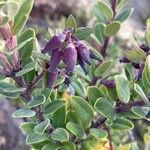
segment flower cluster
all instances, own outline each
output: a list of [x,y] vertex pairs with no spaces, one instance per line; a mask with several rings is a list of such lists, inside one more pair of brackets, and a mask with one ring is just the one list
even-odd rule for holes
[[71,76],[77,63],[77,61],[83,70],[84,70],[85,74],[87,74],[87,70],[86,65],[90,65],[91,63],[91,59],[95,59],[100,61],[98,57],[92,52],[86,44],[86,43],[82,41],[77,37],[76,37],[71,29],[65,29],[64,31],[58,34],[53,36],[42,51],[42,53],[49,53],[49,55],[51,55],[49,71],[49,79],[48,86],[51,87],[53,86],[57,78],[58,74],[58,66],[61,60],[62,61],[65,63],[66,67],[65,66],[66,71],[66,75]]
[[[16,51],[12,52],[11,56],[12,60],[12,64],[8,61],[6,56],[4,52],[3,52],[1,48],[0,51],[0,57],[2,64],[2,66],[0,66],[0,74],[7,76],[11,75],[14,70],[19,70],[20,68],[20,64],[19,55],[18,51]],[[5,42],[6,50],[7,48],[8,52],[11,52],[17,45],[17,40],[16,36],[12,34],[11,30],[13,22],[12,24],[11,20],[9,23],[5,24],[5,25],[0,27],[0,34]],[[0,23],[2,22],[4,18],[1,15],[0,18]]]

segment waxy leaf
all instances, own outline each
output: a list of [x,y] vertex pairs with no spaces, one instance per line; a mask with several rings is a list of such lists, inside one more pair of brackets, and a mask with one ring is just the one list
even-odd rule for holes
[[147,28],[145,34],[145,39],[148,46],[150,47],[150,18],[148,19],[147,20],[146,24]]
[[26,139],[26,144],[29,145],[39,143],[44,141],[48,139],[48,134],[46,134],[46,133],[41,135],[33,132],[34,133],[29,134]]
[[64,142],[69,140],[69,134],[66,129],[62,128],[57,128],[57,129],[53,131],[51,135],[51,139],[55,140],[56,141]]
[[33,132],[34,132],[34,128],[36,124],[37,123],[31,122],[25,122],[21,124],[20,127],[24,132],[29,134]]
[[27,20],[33,6],[34,0],[29,0],[31,1],[27,0],[24,0],[19,9],[14,19],[14,24],[12,30],[12,31],[14,35],[21,31],[26,23]]
[[67,114],[67,106],[65,105],[63,106],[56,111],[54,112],[52,120],[52,124],[54,127],[55,128],[61,127],[65,127]]
[[76,114],[80,119],[82,123],[84,128],[90,127],[89,126],[90,124],[92,119],[93,119],[94,116],[92,108],[87,101],[85,101],[82,97],[74,96],[73,95],[71,102],[71,106],[74,110]]
[[124,55],[131,61],[134,63],[138,63],[146,58],[146,54],[143,50],[139,48],[136,48],[132,50],[126,50],[124,51]]
[[148,79],[146,71],[146,68],[144,68],[142,75],[142,82],[143,86],[147,89],[148,88],[150,88],[150,81]]
[[85,139],[86,137],[86,135],[83,128],[81,127],[83,126],[81,126],[76,123],[72,122],[68,122],[66,126],[67,129],[78,138],[81,139]]
[[135,83],[134,85],[134,89],[144,101],[147,105],[148,104],[150,103],[149,100],[142,89],[139,85]]
[[102,115],[111,120],[114,120],[116,117],[114,110],[114,108],[113,103],[108,101],[107,99],[101,97],[99,98],[98,98],[94,106],[97,111]]
[[129,82],[125,80],[124,77],[123,77],[119,75],[118,75],[116,76],[115,77],[116,89],[119,100],[123,102],[124,103],[128,103],[130,99],[130,89],[128,83]]
[[77,27],[77,24],[74,17],[72,16],[74,15],[71,15],[67,18],[66,23],[66,28],[68,28],[72,29],[76,31]]
[[111,124],[111,128],[115,129],[116,130],[122,130],[120,131],[124,130],[128,130],[133,128],[134,126],[132,122],[127,119],[123,118],[116,118],[118,119],[114,120],[112,126]]
[[132,109],[131,109],[133,113],[140,117],[144,118],[145,119],[150,120],[150,119],[149,115],[148,115],[150,111],[150,107],[138,107],[134,106],[136,107],[132,107]]
[[145,65],[145,70],[148,81],[150,82],[150,56],[149,54],[146,58]]
[[53,143],[49,143],[51,144],[47,144],[42,147],[42,150],[58,150],[59,147],[60,146]]
[[20,34],[18,42],[19,44],[25,41],[28,41],[24,46],[19,49],[19,53],[21,58],[20,58],[24,66],[26,63],[26,61],[27,63],[30,57],[35,44],[35,31],[33,29],[29,28],[27,30]]
[[119,21],[115,21],[107,25],[105,29],[104,30],[104,34],[109,37],[112,36],[116,35],[120,29],[121,25]]
[[113,12],[111,8],[107,3],[100,1],[98,2],[96,3],[98,4],[96,4],[99,10],[99,11],[101,14],[102,15],[107,19],[111,19],[113,16]]
[[93,29],[89,27],[81,27],[77,29],[76,33],[75,33],[78,38],[80,38],[80,40],[84,40],[90,36],[93,31]]
[[89,132],[90,132],[90,135],[97,139],[104,138],[108,137],[107,136],[107,132],[103,130],[95,128],[91,128]]
[[38,95],[40,96],[33,97],[32,101],[28,102],[27,105],[28,108],[36,107],[42,104],[46,101],[46,97],[43,95]]
[[97,39],[100,43],[103,43],[104,41],[105,36],[104,31],[104,30],[106,26],[105,24],[101,23],[97,23],[95,27],[95,29],[94,34]]
[[109,69],[110,71],[111,65],[112,67],[113,61],[112,60],[108,60],[106,61],[101,64],[100,63],[100,67],[99,65],[95,72],[95,76],[99,77],[100,76],[107,72]]
[[15,74],[17,77],[22,76],[26,74],[32,70],[35,69],[35,62],[30,62],[30,63],[24,66],[20,71]]
[[45,119],[45,120],[41,122],[37,125],[34,127],[34,132],[38,134],[43,134],[44,132],[47,128],[50,123],[50,120],[49,119]]
[[124,22],[129,16],[131,16],[134,10],[133,8],[128,8],[130,9],[127,9],[121,12],[116,16],[115,20],[120,22]]
[[21,108],[23,109],[20,109],[16,111],[12,114],[14,118],[25,118],[23,117],[28,118],[35,116],[36,112],[35,114],[35,111],[25,108]]
[[94,86],[89,86],[87,90],[87,94],[89,102],[94,106],[95,103],[98,98],[102,96],[102,95],[98,87]]
[[55,100],[51,101],[44,109],[44,113],[46,114],[50,114],[49,115],[53,113],[63,106],[65,105],[66,101],[62,100]]
[[76,150],[76,145],[74,143],[70,142],[64,142],[61,147],[61,150]]

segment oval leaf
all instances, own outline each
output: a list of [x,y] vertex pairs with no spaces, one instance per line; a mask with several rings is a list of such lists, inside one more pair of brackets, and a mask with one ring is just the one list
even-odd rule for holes
[[109,37],[112,36],[116,35],[118,31],[119,31],[121,26],[120,22],[116,21],[113,22],[107,25],[105,29],[104,30],[104,34]]
[[128,82],[121,76],[117,75],[116,77],[115,75],[116,88],[117,94],[119,98],[119,100],[123,102],[124,103],[128,103],[130,99],[130,89],[128,85]]

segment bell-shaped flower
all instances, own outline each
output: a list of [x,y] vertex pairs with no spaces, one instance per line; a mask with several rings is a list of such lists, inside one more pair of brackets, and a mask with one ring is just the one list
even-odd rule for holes
[[63,51],[63,58],[64,62],[66,65],[67,74],[70,75],[72,75],[74,69],[77,62],[77,51],[74,44],[70,42],[67,46]]
[[107,80],[103,79],[103,81],[102,79],[100,83],[104,85],[109,88],[114,88],[115,86],[115,81],[113,80]]
[[63,32],[57,35],[54,35],[46,45],[44,49],[41,51],[44,53],[51,52],[53,50],[57,49],[61,47],[66,38],[66,34]]
[[53,87],[57,79],[58,75],[58,69],[52,71],[48,71],[48,87],[51,88]]
[[83,70],[86,75],[88,74],[88,70],[85,63],[80,56],[79,58],[78,56],[78,62],[80,66]]
[[79,55],[83,60],[84,61],[88,64],[90,65],[91,64],[90,57],[90,51],[88,47],[85,43],[81,41],[77,41],[76,45],[77,47],[78,53]]
[[56,70],[57,66],[58,67],[60,60],[61,62],[61,57],[62,55],[60,49],[56,49],[54,50],[53,50],[51,54],[50,65],[50,71]]

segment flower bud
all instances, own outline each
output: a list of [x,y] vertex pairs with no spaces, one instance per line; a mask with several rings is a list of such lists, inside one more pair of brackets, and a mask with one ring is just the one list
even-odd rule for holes
[[86,44],[81,41],[77,41],[76,46],[77,44],[77,49],[80,56],[87,64],[91,64],[90,59],[90,51]]
[[103,79],[103,81],[102,79],[100,83],[104,85],[109,88],[114,88],[115,86],[115,81],[113,80],[107,80]]
[[144,67],[144,63],[142,64],[141,65],[141,66],[138,72],[138,75],[137,80],[141,80],[142,79],[142,75]]
[[63,59],[66,65],[66,69],[69,76],[70,75],[72,74],[74,69],[77,62],[77,49],[76,51],[75,47],[73,43],[69,43],[65,49],[63,51]]
[[57,69],[53,71],[49,71],[48,74],[48,87],[51,88],[53,87],[57,79],[58,75],[58,70]]
[[58,68],[59,63],[61,60],[61,51],[58,49],[54,49],[56,50],[53,50],[51,54],[50,65],[50,71],[56,70],[57,66]]
[[44,53],[51,52],[53,50],[60,48],[62,44],[62,42],[64,42],[66,37],[64,33],[60,33],[59,35],[54,35],[46,45],[44,49],[41,51]]
[[140,69],[140,65],[137,63],[132,63],[133,67],[136,69]]
[[143,44],[139,47],[147,53],[150,49],[146,44]]
[[120,63],[130,63],[130,59],[129,61],[126,57],[124,57],[118,61],[120,61]]
[[85,62],[81,59],[83,58],[78,57],[78,62],[81,67],[86,75],[88,74],[88,72]]

